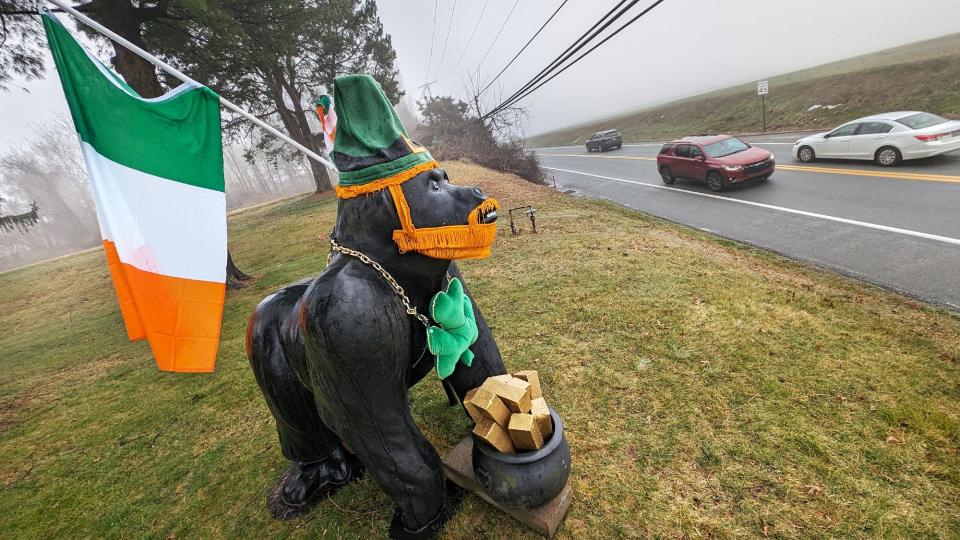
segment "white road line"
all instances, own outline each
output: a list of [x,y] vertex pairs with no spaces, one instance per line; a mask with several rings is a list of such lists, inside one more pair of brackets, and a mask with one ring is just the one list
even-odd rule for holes
[[524,151],[529,152],[535,152],[539,150],[558,150],[572,148],[580,148],[578,145],[577,147],[571,146],[563,146],[559,147],[545,147],[535,148],[529,149],[531,148],[525,148]]
[[674,188],[668,186],[630,180],[565,169],[543,166],[547,169],[599,178],[619,182],[666,190],[697,196],[784,212],[867,228],[936,241],[960,246],[960,239],[883,225],[794,209],[739,199]]

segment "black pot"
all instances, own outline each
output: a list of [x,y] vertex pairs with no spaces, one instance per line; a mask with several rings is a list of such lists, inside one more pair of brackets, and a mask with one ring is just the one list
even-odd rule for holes
[[559,494],[566,484],[569,475],[571,462],[569,446],[564,436],[562,421],[555,411],[550,408],[554,432],[547,443],[540,450],[505,455],[474,435],[472,462],[477,480],[490,498],[505,507],[535,507],[543,505]]

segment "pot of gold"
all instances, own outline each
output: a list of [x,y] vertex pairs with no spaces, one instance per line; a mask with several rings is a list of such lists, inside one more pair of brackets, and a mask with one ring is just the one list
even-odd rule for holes
[[476,422],[473,437],[472,465],[478,482],[489,497],[503,506],[531,508],[543,505],[558,495],[566,485],[571,465],[570,449],[564,435],[563,423],[556,411],[548,407],[540,389],[539,378],[533,370],[510,375],[503,375],[489,378],[482,386],[469,392],[464,401],[467,411]]

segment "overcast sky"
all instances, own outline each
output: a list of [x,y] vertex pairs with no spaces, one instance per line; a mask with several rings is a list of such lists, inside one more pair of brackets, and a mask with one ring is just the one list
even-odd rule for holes
[[[531,134],[650,104],[953,32],[960,30],[960,0],[668,0],[522,102],[529,107]],[[421,95],[420,85],[432,81],[431,92],[466,97],[464,87],[470,75],[486,84],[519,50],[563,0],[377,0],[382,22],[393,40],[405,89],[414,100]],[[526,82],[615,4],[615,0],[569,0],[552,22],[485,95],[493,103],[501,92],[505,97]],[[56,115],[68,114],[62,92],[51,67],[46,80],[22,85],[30,92],[15,88],[0,94],[0,154],[30,129],[30,125]]]
[[[626,110],[882,49],[960,31],[960,0],[667,0],[522,102],[531,112],[530,134]],[[386,32],[391,33],[407,91],[419,98],[419,85],[436,80],[432,93],[465,96],[464,83],[470,73],[486,85],[537,30],[563,0],[459,0],[438,0],[431,69],[428,76],[435,1],[431,0],[377,0]],[[522,86],[618,2],[613,0],[570,0],[495,85],[505,98]],[[621,20],[625,21],[653,1],[642,0]],[[453,12],[445,56],[442,51]],[[494,40],[505,21],[503,32]],[[470,39],[479,20],[478,31]]]

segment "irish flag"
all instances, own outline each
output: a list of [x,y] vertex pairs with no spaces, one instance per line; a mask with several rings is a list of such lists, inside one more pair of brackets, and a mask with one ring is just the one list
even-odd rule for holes
[[210,372],[214,369],[225,293],[227,238],[219,105],[218,96],[205,86],[184,84],[160,98],[144,99],[80,45],[54,16],[43,14],[44,27],[78,135],[91,182],[103,244],[128,337],[132,340],[146,338],[160,370],[187,372]]

